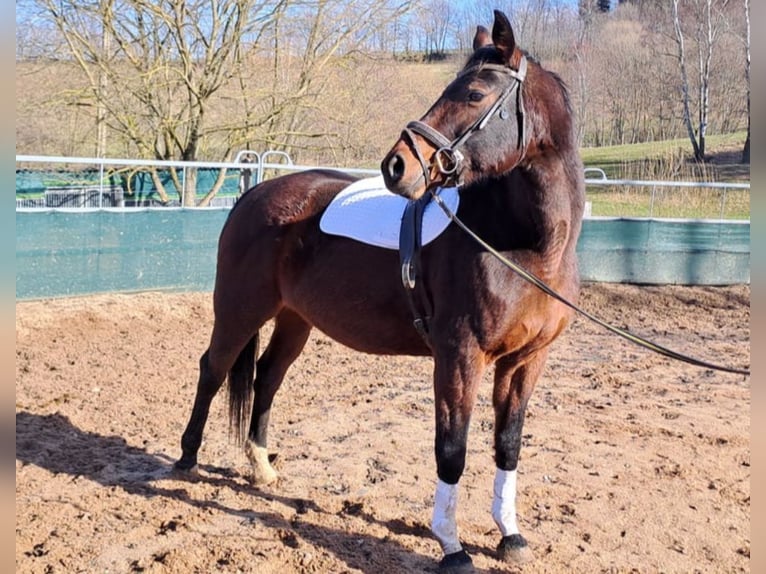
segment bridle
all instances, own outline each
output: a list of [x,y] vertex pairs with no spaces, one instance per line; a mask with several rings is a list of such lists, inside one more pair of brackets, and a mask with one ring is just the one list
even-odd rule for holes
[[[516,116],[518,124],[518,137],[517,148],[521,152],[517,165],[523,158],[526,151],[526,125],[522,86],[527,70],[527,58],[522,54],[518,70],[502,65],[481,63],[464,70],[458,75],[457,79],[467,75],[486,70],[497,72],[511,77],[510,81],[492,105],[459,136],[451,140],[436,129],[422,121],[416,120],[408,123],[402,133],[402,138],[407,141],[422,168],[426,190],[432,185],[431,170],[435,169],[445,180],[443,184],[459,184],[459,177],[464,156],[459,149],[472,135],[483,130],[492,118],[496,115],[504,121],[510,116],[504,105],[512,96],[516,97]],[[430,165],[425,159],[415,139],[415,133],[423,138],[436,149]]]

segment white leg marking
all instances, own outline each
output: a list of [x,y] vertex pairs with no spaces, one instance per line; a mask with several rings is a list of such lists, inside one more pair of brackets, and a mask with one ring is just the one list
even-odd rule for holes
[[269,484],[273,482],[277,479],[277,474],[272,467],[268,459],[268,452],[266,448],[260,447],[248,439],[245,443],[245,453],[251,464],[252,470],[252,480],[254,484],[263,485]]
[[517,475],[515,471],[507,471],[497,468],[494,483],[492,509],[492,515],[503,537],[519,533],[516,518],[516,507],[515,503]]
[[459,541],[456,520],[456,514],[458,498],[458,484],[450,485],[438,479],[436,487],[432,523],[432,531],[440,543],[445,556],[462,550],[462,546]]

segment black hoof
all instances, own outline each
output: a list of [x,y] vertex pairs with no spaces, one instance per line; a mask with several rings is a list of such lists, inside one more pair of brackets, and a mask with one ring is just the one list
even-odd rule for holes
[[527,542],[521,534],[514,534],[509,536],[504,536],[497,548],[498,555],[499,559],[505,562],[517,565],[527,563],[535,559],[531,550],[528,546]]
[[474,572],[471,558],[465,550],[461,550],[461,551],[450,554],[444,556],[439,565],[439,573],[458,574],[470,574]]
[[196,457],[183,457],[174,463],[174,470],[184,472],[195,472],[197,469],[197,462]]

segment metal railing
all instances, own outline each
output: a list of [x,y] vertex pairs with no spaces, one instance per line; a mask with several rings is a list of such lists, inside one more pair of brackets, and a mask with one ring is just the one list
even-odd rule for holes
[[[596,186],[614,188],[650,188],[648,211],[647,217],[654,217],[660,191],[664,189],[683,189],[714,190],[720,194],[719,200],[718,219],[725,219],[725,215],[728,193],[732,191],[747,191],[749,196],[750,183],[701,182],[621,179],[608,179],[602,169],[596,168],[601,172],[602,177],[585,179],[586,186]],[[587,168],[586,173],[590,170],[595,168]]]
[[[45,193],[55,187],[57,193],[62,193],[64,187],[69,187],[74,195],[81,194],[82,188],[86,187],[93,192],[98,191],[95,201],[91,201],[87,207],[98,209],[112,207],[111,202],[105,201],[114,187],[110,180],[118,170],[126,168],[179,170],[180,189],[179,201],[170,204],[184,206],[187,191],[188,169],[234,170],[238,174],[239,182],[234,193],[238,194],[263,181],[268,171],[300,171],[316,168],[312,166],[295,164],[287,153],[276,150],[271,150],[261,153],[243,149],[232,162],[174,161],[107,158],[94,158],[50,156],[16,155],[17,172],[20,165],[31,165],[38,169],[42,166],[77,166],[81,168],[88,166],[95,167],[98,173],[95,181],[89,185],[75,184],[71,186],[53,185],[45,185]],[[38,198],[33,200],[25,198],[17,200],[17,209],[56,208],[49,202]],[[355,168],[332,168],[348,173],[362,175],[376,175],[380,170]],[[75,206],[68,205],[63,207],[71,208]],[[270,161],[273,157],[278,161]]]
[[[17,210],[64,207],[65,208],[116,208],[129,207],[111,180],[116,172],[125,168],[172,169],[179,170],[181,186],[179,201],[171,204],[183,206],[187,187],[187,173],[189,169],[234,170],[238,182],[227,191],[229,197],[236,196],[264,180],[269,173],[293,172],[321,167],[295,164],[287,153],[277,150],[261,152],[241,150],[233,162],[172,161],[20,155],[16,156],[17,172],[19,165],[46,166],[91,166],[98,171],[98,180],[86,186],[80,185],[65,186],[57,185],[45,185],[45,194],[56,195],[56,200],[52,201],[47,198],[17,199]],[[718,214],[718,219],[724,219],[729,191],[748,191],[748,220],[750,183],[733,183],[608,179],[603,169],[589,166],[585,171],[585,183],[588,188],[615,189],[650,189],[645,216],[654,217],[662,190],[685,189],[714,190],[720,194]],[[363,176],[374,176],[380,173],[378,169],[329,167],[348,173]],[[74,199],[68,200],[64,196],[70,192]],[[198,190],[203,196],[206,190]],[[595,173],[598,177],[587,177]],[[87,201],[81,200],[87,194]]]

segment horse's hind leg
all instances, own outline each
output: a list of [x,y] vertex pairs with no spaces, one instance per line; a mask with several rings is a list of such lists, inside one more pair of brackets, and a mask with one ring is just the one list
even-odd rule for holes
[[231,339],[231,332],[224,328],[217,322],[214,327],[210,346],[201,357],[199,364],[199,377],[192,412],[181,440],[182,456],[175,464],[176,469],[184,471],[193,470],[197,464],[197,455],[202,442],[203,432],[208,418],[211,402],[223,384],[230,368],[237,362],[247,362],[247,355],[250,355],[250,363],[254,362],[258,338],[256,329],[255,334],[245,333],[235,339]]
[[498,548],[499,557],[506,562],[520,564],[533,560],[533,555],[518,528],[515,503],[517,470],[526,406],[545,363],[548,353],[545,348],[521,365],[517,365],[516,359],[502,358],[496,362],[493,402],[495,413],[495,460],[497,465],[493,492],[492,515],[501,532],[502,538]]
[[255,484],[267,484],[276,480],[277,476],[269,461],[267,448],[268,426],[272,402],[290,366],[296,359],[304,348],[312,327],[298,315],[289,309],[284,309],[276,316],[273,334],[267,348],[257,362],[252,415],[247,439],[245,443],[245,450],[252,467],[252,479]]

